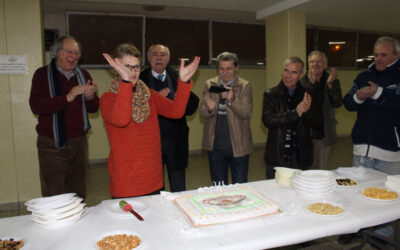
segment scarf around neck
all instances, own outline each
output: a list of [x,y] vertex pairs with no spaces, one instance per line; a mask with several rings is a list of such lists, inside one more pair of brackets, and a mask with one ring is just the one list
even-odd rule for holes
[[[143,81],[139,80],[138,80],[133,90],[132,101],[132,120],[136,122],[137,123],[141,123],[145,122],[148,118],[150,114],[150,108],[149,101],[151,93],[149,89]],[[113,79],[110,85],[110,91],[115,94],[119,93],[118,92],[118,88],[120,80],[119,76],[118,78]]]
[[[66,149],[66,127],[65,123],[64,110],[60,110],[60,111],[53,113],[53,132],[56,150]],[[56,59],[53,59],[48,66],[48,80],[50,93],[50,97],[53,98],[56,96],[61,96],[63,95],[60,81],[56,64]],[[82,112],[84,125],[83,129],[85,132],[90,129],[90,125],[87,114],[86,110],[85,99],[84,95],[81,95],[82,101]],[[86,80],[81,70],[77,65],[76,70],[76,74],[79,85],[86,85]]]

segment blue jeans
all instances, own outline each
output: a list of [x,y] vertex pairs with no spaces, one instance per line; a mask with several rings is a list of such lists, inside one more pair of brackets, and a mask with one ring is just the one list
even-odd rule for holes
[[228,170],[229,166],[231,167],[232,181],[233,184],[238,183],[243,183],[247,182],[248,169],[249,159],[249,155],[244,156],[240,157],[233,157],[232,149],[215,149],[212,151],[208,151],[209,162],[212,182],[217,184],[223,181],[224,185],[228,185]]
[[389,162],[368,157],[354,155],[353,160],[353,166],[361,166],[379,171],[383,172],[389,175],[396,175],[400,174],[400,162]]

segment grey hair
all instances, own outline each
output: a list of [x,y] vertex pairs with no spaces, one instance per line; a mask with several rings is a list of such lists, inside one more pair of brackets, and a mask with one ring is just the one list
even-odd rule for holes
[[151,54],[152,51],[155,46],[163,46],[166,50],[168,58],[170,58],[170,51],[168,47],[168,46],[161,44],[153,44],[155,45],[151,45],[148,50],[147,53],[147,57],[150,58]]
[[293,63],[300,63],[301,65],[301,71],[300,73],[304,72],[304,61],[300,58],[296,56],[291,56],[293,57],[290,57],[284,60],[284,67],[286,64]]
[[235,67],[237,67],[239,64],[239,60],[237,54],[230,52],[221,52],[217,57],[217,69],[219,65],[220,60],[221,61],[233,61]]
[[73,39],[78,45],[79,50],[82,54],[82,48],[80,43],[75,37],[71,36],[61,36],[63,37],[59,37],[56,41],[51,47],[50,51],[52,59],[56,57],[57,53],[63,49],[63,44],[66,39]]
[[308,57],[308,61],[310,61],[311,57],[314,55],[320,55],[322,58],[325,65],[328,65],[328,59],[325,53],[321,51],[317,50],[313,50],[315,51],[310,52]]
[[398,55],[400,52],[400,45],[398,40],[392,37],[387,36],[383,36],[378,38],[374,46],[374,50],[375,49],[377,45],[384,42],[388,42],[392,44],[393,48],[393,55]]

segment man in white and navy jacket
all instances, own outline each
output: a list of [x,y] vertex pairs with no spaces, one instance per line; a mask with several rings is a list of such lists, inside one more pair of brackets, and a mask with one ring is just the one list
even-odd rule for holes
[[357,119],[352,131],[352,138],[354,146],[353,151],[354,157],[353,162],[353,166],[362,166],[370,168],[390,174],[400,174],[400,139],[399,135],[400,131],[400,63],[399,56],[400,48],[399,41],[391,37],[380,37],[376,42],[374,48],[374,63],[370,65],[368,69],[358,75],[351,90],[347,94],[344,99],[344,104],[348,111],[357,111]]

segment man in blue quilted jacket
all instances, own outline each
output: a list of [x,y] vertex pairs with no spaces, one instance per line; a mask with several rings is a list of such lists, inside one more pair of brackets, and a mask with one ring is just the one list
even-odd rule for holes
[[353,86],[344,98],[344,104],[348,111],[357,111],[357,118],[352,131],[352,138],[354,146],[353,151],[354,157],[353,162],[353,166],[362,166],[384,172],[388,174],[400,174],[400,65],[399,55],[400,49],[399,41],[391,37],[380,37],[376,42],[374,48],[374,61],[367,70],[359,74],[355,80]]

